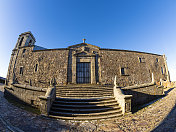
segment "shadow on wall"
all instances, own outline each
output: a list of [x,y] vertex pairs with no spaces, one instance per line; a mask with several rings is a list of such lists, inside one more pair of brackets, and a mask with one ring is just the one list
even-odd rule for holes
[[167,94],[172,91],[174,88],[171,88],[163,93],[165,93],[165,95],[169,95]]
[[124,93],[127,95],[133,95],[131,102],[132,112],[133,113],[134,113],[141,109],[142,108],[144,108],[141,106],[145,106],[143,105],[147,104],[152,101],[153,103],[153,101],[158,99],[159,98],[163,97],[165,95],[152,95],[144,93],[131,90],[124,90]]
[[11,103],[16,106],[23,109],[36,114],[40,114],[40,113],[39,109],[34,106],[30,106],[32,105],[25,102],[19,98],[15,96],[6,90],[4,90],[4,94],[5,92],[4,96],[5,100],[6,98],[8,102]]
[[[166,93],[163,95],[151,95],[138,92],[132,91],[132,95],[133,94],[137,97],[139,98],[135,100],[136,99],[132,98],[132,113],[134,113],[141,109],[150,105],[154,103],[165,96],[166,96],[175,88],[171,88],[163,93]],[[142,96],[142,98],[139,97]]]

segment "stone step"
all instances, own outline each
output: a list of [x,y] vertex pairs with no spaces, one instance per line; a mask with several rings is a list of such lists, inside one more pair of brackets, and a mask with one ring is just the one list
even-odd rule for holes
[[119,110],[108,111],[104,112],[88,113],[79,113],[69,112],[71,113],[67,112],[60,112],[52,111],[51,109],[50,113],[53,115],[59,115],[73,117],[87,117],[85,116],[91,117],[95,116],[98,117],[103,115],[116,114],[120,114],[122,112],[119,108]]
[[79,90],[81,91],[77,90],[69,90],[71,91],[67,90],[69,91],[63,90],[59,90],[55,92],[58,93],[113,93],[113,91],[94,91],[90,90],[92,91],[88,90],[90,91],[84,90]]
[[110,87],[56,87],[56,89],[113,89],[113,86],[112,88]]
[[56,94],[61,94],[59,93],[66,94],[113,94],[113,92],[96,92],[90,91],[92,92],[88,91],[90,92],[82,91],[78,91],[80,92],[75,91],[65,92],[66,91],[62,91],[60,92],[56,92]]
[[91,92],[93,93],[88,93],[84,92],[80,93],[74,92],[76,93],[68,92],[66,93],[62,92],[60,93],[55,93],[58,94],[70,94],[81,95],[79,94],[86,95],[98,95],[102,93],[95,93]]
[[76,102],[90,102],[103,101],[111,100],[116,99],[114,97],[110,96],[111,97],[106,97],[94,98],[86,99],[82,99],[68,98],[59,98],[57,96],[55,100],[58,101],[63,101]]
[[61,94],[56,94],[56,96],[69,97],[69,98],[74,97],[99,97],[112,96],[112,94],[65,94],[59,93]]
[[113,103],[117,103],[117,101],[112,99],[110,100],[101,101],[89,102],[81,102],[83,101],[79,102],[80,101],[76,102],[73,102],[69,101],[71,102],[65,101],[55,101],[52,103],[59,104],[71,104],[78,105],[83,104],[81,105],[88,104],[106,104]]
[[56,91],[56,93],[113,93],[113,91],[86,91],[82,90],[84,91]]
[[95,94],[91,99],[90,97],[86,99],[84,94],[83,98],[79,98],[77,94],[75,97],[76,98],[56,98],[52,105],[51,109],[50,110],[50,117],[52,117],[67,120],[65,119],[72,120],[95,120],[99,119],[116,118],[120,116],[122,116],[122,112],[121,108],[113,96],[105,97],[101,97],[95,98]]
[[107,115],[96,117],[98,116],[92,117],[88,117],[90,116],[84,117],[69,117],[61,115],[59,116],[58,114],[57,116],[53,115],[49,115],[49,117],[60,119],[67,120],[83,120],[81,121],[86,120],[97,120],[106,119],[117,118],[123,116],[123,114],[115,114],[117,113],[113,114]]
[[91,96],[90,94],[89,96],[83,95],[85,96],[81,95],[79,96],[71,95],[73,96],[69,95],[56,95],[56,97],[65,98],[69,98],[82,99],[94,98],[97,97],[97,98],[104,97],[109,97],[112,95],[102,95],[104,96],[100,95],[95,95],[97,96],[93,95]]
[[75,93],[58,93],[60,94],[56,94],[56,96],[69,96],[70,97],[75,96],[73,97],[77,96],[75,97],[81,97],[79,96],[83,97],[81,96],[85,97],[89,96],[87,97],[91,96],[89,97],[101,96],[99,97],[103,96],[101,97],[108,95],[108,96],[112,96],[112,94],[107,94],[109,93],[105,94],[91,94],[87,93],[81,94],[77,93],[73,94]]
[[111,88],[112,90],[113,86],[108,86],[98,85],[94,85],[90,84],[92,85],[86,84],[80,84],[76,85],[72,84],[72,85],[58,86],[56,84],[56,88],[108,88],[106,89]]
[[92,93],[88,92],[87,93],[85,92],[81,92],[83,93],[77,92],[66,92],[68,93],[64,92],[59,92],[61,93],[55,93],[58,94],[69,94],[82,95],[80,94],[85,95],[83,94],[92,95],[96,95],[101,94],[99,95],[106,94],[114,94],[112,93],[102,93],[104,92],[100,93],[102,92],[96,93],[90,92]]
[[51,110],[54,111],[67,112],[82,113],[89,113],[102,112],[116,110],[121,110],[121,107],[120,106],[108,107],[98,108],[96,107],[92,109],[88,108],[90,109],[74,109],[70,108],[56,107],[53,106]]
[[82,95],[78,96],[62,96],[56,95],[56,97],[65,98],[72,98],[79,99],[83,99],[96,98],[94,97],[98,98],[105,97],[110,97],[112,95],[103,96],[101,95],[97,96],[99,95],[95,96],[80,96]]
[[105,107],[103,108],[112,107],[119,106],[119,105],[116,101],[115,103],[107,104],[97,104],[91,105],[93,104],[87,105],[76,105],[72,104],[74,105],[64,104],[54,104],[51,106],[55,107],[59,107],[70,108],[74,109],[83,108],[89,109],[87,108],[101,108]]
[[77,91],[113,91],[113,89],[108,89],[94,88],[68,88],[58,89],[57,87],[56,91],[61,90],[70,91],[74,91],[72,90]]
[[65,89],[61,90],[56,90],[56,92],[113,92],[113,90],[72,90],[74,89],[70,90]]
[[76,90],[77,91],[71,90],[72,91],[67,90],[69,91],[63,90],[59,90],[55,92],[58,93],[113,93],[113,91],[88,91],[84,90],[80,91]]

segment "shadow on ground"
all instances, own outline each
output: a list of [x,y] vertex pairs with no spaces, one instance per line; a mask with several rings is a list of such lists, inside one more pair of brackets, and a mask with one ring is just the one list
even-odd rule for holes
[[[0,94],[1,98],[3,98],[1,101],[0,108],[1,113],[0,114],[3,118],[3,120],[8,121],[10,124],[11,125],[20,129],[26,132],[43,132],[48,131],[46,132],[63,131],[75,131],[73,132],[82,131],[87,131],[91,130],[95,131],[96,129],[96,127],[94,126],[90,126],[90,124],[84,125],[80,125],[80,122],[71,123],[67,121],[59,120],[55,119],[40,115],[33,114],[26,111],[22,110],[25,106],[26,108],[25,104],[19,104],[19,102],[15,100],[12,100],[8,98],[7,101],[6,101],[4,97],[3,97],[4,93],[1,86],[0,87]],[[28,111],[32,112],[31,111],[31,108],[30,111],[28,108]],[[14,105],[9,105],[12,103]],[[5,104],[3,107],[3,103]],[[18,106],[18,108],[16,107],[14,106]],[[10,104],[8,103],[9,101],[10,103]],[[11,114],[8,114],[9,113]]]
[[171,111],[163,121],[151,132],[174,132],[176,128],[176,104]]

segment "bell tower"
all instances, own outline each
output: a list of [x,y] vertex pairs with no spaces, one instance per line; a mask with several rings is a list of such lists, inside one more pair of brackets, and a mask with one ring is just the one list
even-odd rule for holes
[[6,81],[7,84],[6,85],[15,83],[16,75],[15,76],[15,71],[16,63],[19,57],[20,57],[19,55],[20,51],[26,49],[24,48],[34,46],[35,42],[36,42],[34,37],[32,33],[29,31],[27,32],[23,32],[25,33],[20,34],[14,49],[12,51],[11,57],[8,70]]
[[18,49],[25,46],[30,46],[34,45],[36,41],[33,35],[29,30],[28,32],[27,32],[20,34],[16,44],[15,49]]

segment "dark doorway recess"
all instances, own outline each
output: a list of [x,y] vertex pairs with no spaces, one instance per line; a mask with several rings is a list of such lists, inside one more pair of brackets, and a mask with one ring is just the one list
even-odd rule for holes
[[91,81],[91,75],[90,62],[78,62],[76,66],[76,80],[78,84],[90,83]]

